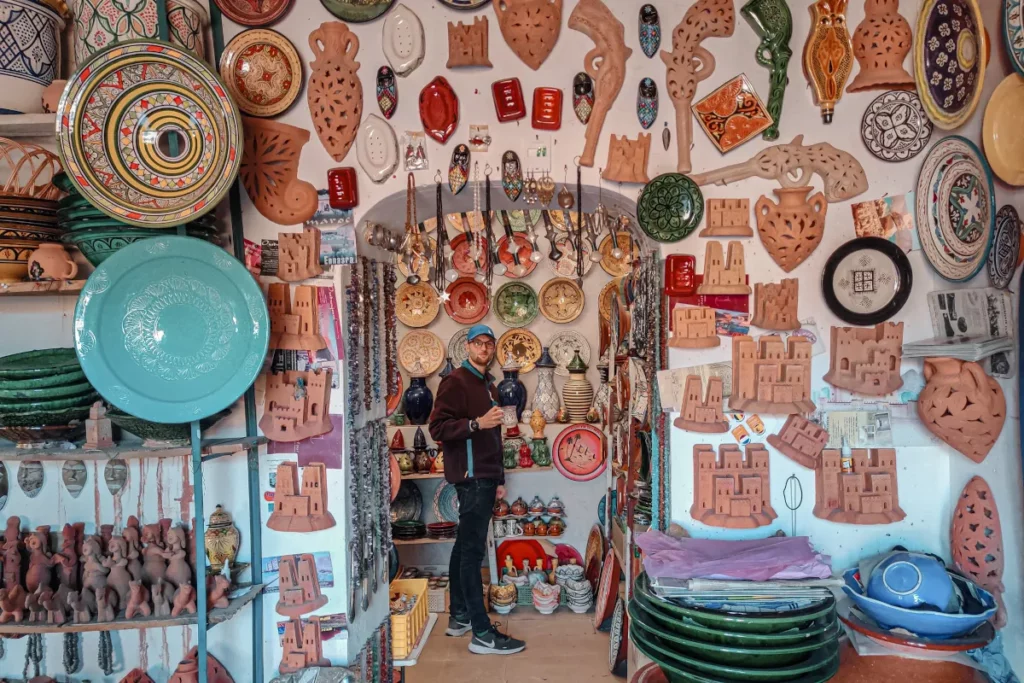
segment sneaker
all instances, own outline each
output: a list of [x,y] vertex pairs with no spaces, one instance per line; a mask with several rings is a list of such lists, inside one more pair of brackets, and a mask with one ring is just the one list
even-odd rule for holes
[[464,635],[472,630],[471,624],[467,619],[465,622],[458,618],[450,615],[446,635],[449,636],[458,637]]
[[474,634],[468,648],[471,653],[478,654],[488,654],[507,655],[522,652],[526,647],[526,643],[499,632],[493,625],[489,632],[482,635]]

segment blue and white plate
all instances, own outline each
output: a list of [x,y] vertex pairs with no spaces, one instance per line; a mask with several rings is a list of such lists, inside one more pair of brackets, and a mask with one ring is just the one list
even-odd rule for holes
[[434,514],[438,521],[443,522],[453,522],[457,523],[459,520],[459,503],[457,493],[455,486],[444,480],[436,490],[433,505]]

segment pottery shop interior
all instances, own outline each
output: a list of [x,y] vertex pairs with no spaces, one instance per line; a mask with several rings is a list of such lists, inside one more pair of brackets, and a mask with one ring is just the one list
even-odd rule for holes
[[1019,333],[1024,195],[1024,0],[0,0],[0,683],[541,683],[545,682],[704,683],[1018,683],[1024,659],[1024,479],[1021,466]]

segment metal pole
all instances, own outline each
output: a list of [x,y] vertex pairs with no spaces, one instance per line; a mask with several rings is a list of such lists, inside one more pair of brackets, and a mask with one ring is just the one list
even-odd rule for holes
[[202,463],[201,425],[199,421],[193,421],[190,426],[192,449],[192,470],[195,499],[194,507],[195,511],[194,533],[197,545],[195,563],[196,581],[198,641],[198,662],[199,683],[207,683],[207,610],[206,559],[205,552],[200,553],[199,547],[205,537],[204,522],[204,497]]

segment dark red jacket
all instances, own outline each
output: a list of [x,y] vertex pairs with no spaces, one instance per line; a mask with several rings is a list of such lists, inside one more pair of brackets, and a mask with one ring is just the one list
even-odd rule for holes
[[470,432],[469,422],[481,417],[497,404],[498,393],[490,374],[482,375],[467,360],[440,382],[429,422],[429,432],[435,441],[443,444],[445,479],[453,484],[475,479],[493,479],[504,485],[501,426]]

